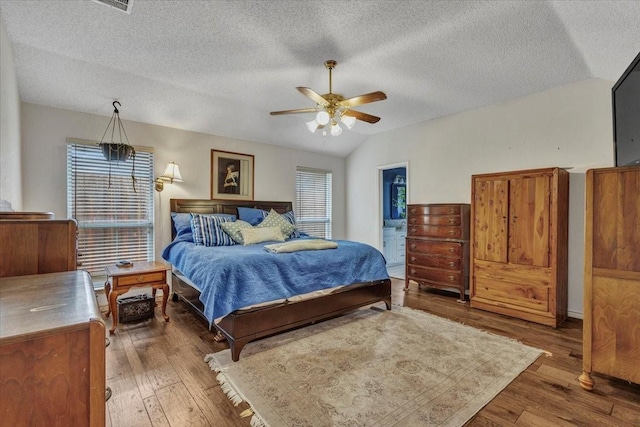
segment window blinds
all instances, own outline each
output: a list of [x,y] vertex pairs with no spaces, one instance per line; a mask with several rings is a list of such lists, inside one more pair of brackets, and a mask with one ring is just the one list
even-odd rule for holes
[[78,222],[78,259],[82,264],[81,268],[88,271],[93,277],[105,275],[104,266],[111,265],[120,260],[145,261],[154,259],[153,204],[153,169],[154,157],[153,152],[136,147],[135,162],[136,193],[133,189],[132,176],[132,158],[124,162],[107,162],[96,143],[69,141],[67,147],[67,214]]
[[307,233],[312,236],[331,239],[332,197],[332,173],[329,171],[319,170],[301,167],[297,167],[296,172],[296,221],[298,229]]

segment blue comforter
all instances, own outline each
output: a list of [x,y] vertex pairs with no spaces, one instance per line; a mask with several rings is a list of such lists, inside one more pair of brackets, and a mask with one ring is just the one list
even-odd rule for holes
[[173,241],[164,250],[162,256],[194,283],[201,291],[200,299],[204,306],[204,314],[211,324],[216,319],[244,307],[328,288],[355,283],[387,279],[388,275],[383,256],[378,250],[368,245],[351,241],[335,240],[338,244],[337,249],[316,250],[277,254],[266,251],[263,246],[272,242],[247,246],[240,245],[217,247],[196,246],[193,242]]

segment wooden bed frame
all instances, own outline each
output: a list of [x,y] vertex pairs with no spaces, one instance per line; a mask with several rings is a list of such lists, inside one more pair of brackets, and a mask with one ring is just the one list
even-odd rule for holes
[[[387,279],[364,283],[324,296],[293,302],[287,302],[249,310],[239,310],[224,317],[215,327],[228,341],[231,351],[233,361],[237,361],[243,348],[248,342],[294,328],[338,316],[354,309],[381,301],[385,302],[387,310],[391,310],[391,281]],[[248,207],[268,210],[273,209],[281,214],[292,209],[291,202],[188,199],[170,199],[170,212],[187,213],[224,213],[238,216],[237,207]],[[199,299],[200,293],[174,273],[172,274],[173,300],[181,299],[194,309],[201,317],[205,318],[203,305]],[[172,238],[176,235],[175,226],[171,220]]]

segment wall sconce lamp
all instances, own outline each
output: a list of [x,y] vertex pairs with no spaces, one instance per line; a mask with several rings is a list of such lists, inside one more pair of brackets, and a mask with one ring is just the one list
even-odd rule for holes
[[154,181],[155,190],[159,192],[163,191],[164,185],[165,182],[169,183],[178,182],[183,182],[179,169],[179,165],[174,162],[169,162],[166,167],[162,175]]

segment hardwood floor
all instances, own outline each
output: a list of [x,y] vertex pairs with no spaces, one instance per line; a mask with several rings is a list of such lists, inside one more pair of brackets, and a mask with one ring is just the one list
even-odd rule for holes
[[[570,319],[557,329],[470,308],[468,304],[456,303],[456,294],[420,289],[414,283],[408,292],[403,292],[403,281],[393,279],[393,302],[424,311],[494,333],[509,337],[549,352],[550,356],[542,356],[465,425],[474,426],[640,426],[640,386],[615,379],[595,375],[596,389],[592,392],[583,391],[576,382],[582,367],[582,321]],[[205,354],[222,350],[227,344],[215,342],[203,321],[187,309],[184,303],[170,301],[167,308],[171,321],[165,324],[157,308],[156,318],[138,323],[120,324],[107,349],[107,384],[114,392],[107,404],[107,426],[249,426],[250,417],[241,418],[240,414],[249,407],[244,403],[235,408],[221,390],[212,371],[203,360]]]

